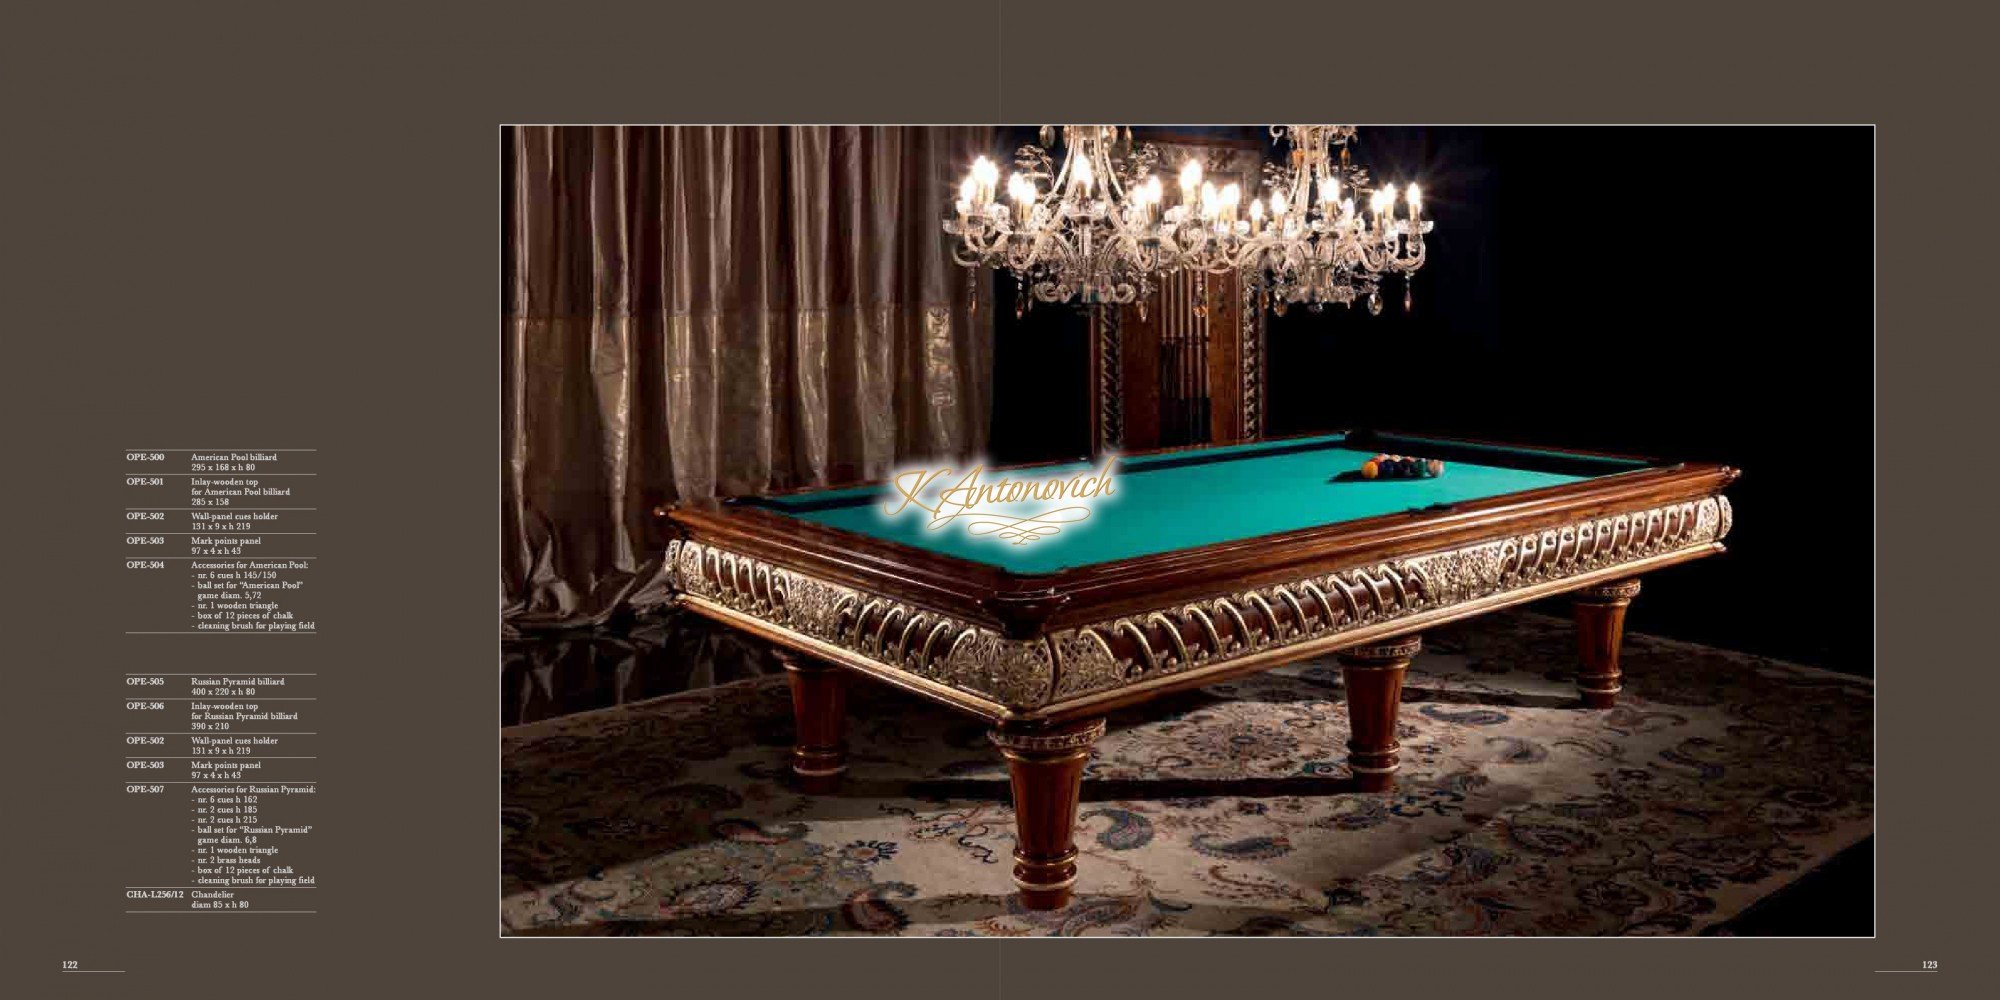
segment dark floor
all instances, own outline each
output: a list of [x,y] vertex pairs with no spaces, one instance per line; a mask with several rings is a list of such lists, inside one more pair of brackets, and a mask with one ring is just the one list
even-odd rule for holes
[[[781,669],[764,643],[689,615],[670,613],[620,621],[606,626],[503,641],[500,723],[507,726],[638,701],[776,672]],[[1842,853],[1708,933],[1723,936],[1871,936],[1874,931],[1874,847],[1872,837]]]
[[1874,846],[1872,836],[1837,855],[1773,895],[1767,897],[1708,933],[1719,936],[1755,937],[1770,936],[1870,936],[1874,934]]

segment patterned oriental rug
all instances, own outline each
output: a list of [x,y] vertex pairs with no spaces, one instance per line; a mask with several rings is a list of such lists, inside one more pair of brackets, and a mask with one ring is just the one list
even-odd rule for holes
[[1626,637],[1621,707],[1584,711],[1572,690],[1573,635],[1568,621],[1529,614],[1495,614],[1433,633],[1407,679],[1399,737],[1404,747],[1399,790],[1377,796],[1348,790],[1340,671],[1330,661],[1305,663],[1161,701],[1114,717],[1087,770],[1077,837],[1083,855],[1076,903],[1058,912],[1027,912],[1011,900],[1012,821],[1004,768],[979,723],[863,680],[849,686],[851,771],[841,794],[812,798],[786,788],[790,701],[783,677],[766,677],[503,730],[503,926],[507,933],[641,935],[1591,935],[1695,933],[1724,921],[1872,831],[1872,684],[1859,678],[1635,634]]

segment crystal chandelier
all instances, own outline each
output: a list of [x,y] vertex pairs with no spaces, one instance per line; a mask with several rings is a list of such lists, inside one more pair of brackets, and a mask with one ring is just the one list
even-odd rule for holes
[[[1058,171],[1046,149],[1052,130],[1044,126],[1041,145],[1022,146],[1001,201],[998,168],[983,156],[974,162],[944,231],[956,237],[953,254],[961,265],[1009,269],[1036,301],[1138,304],[1141,312],[1155,278],[1184,269],[1202,275],[1240,272],[1251,293],[1282,315],[1288,305],[1303,303],[1315,312],[1331,302],[1346,305],[1365,298],[1372,313],[1381,312],[1380,284],[1388,275],[1404,275],[1405,309],[1411,305],[1410,276],[1425,263],[1424,236],[1434,225],[1422,217],[1422,193],[1414,182],[1399,194],[1394,185],[1370,189],[1366,171],[1350,164],[1347,145],[1356,135],[1353,125],[1272,126],[1272,136],[1292,144],[1288,165],[1266,165],[1268,197],[1245,202],[1239,185],[1207,182],[1199,162],[1191,159],[1178,173],[1179,203],[1163,209],[1164,185],[1151,171],[1159,156],[1152,147],[1133,147],[1129,127],[1063,126],[1064,160]],[[1360,195],[1368,198],[1365,212],[1356,207]]]
[[[1296,125],[1272,127],[1273,139],[1288,139],[1292,147],[1289,165],[1267,165],[1269,202],[1252,202],[1246,221],[1237,225],[1201,263],[1209,270],[1241,270],[1253,293],[1282,315],[1288,305],[1304,303],[1315,312],[1331,303],[1348,305],[1365,296],[1371,313],[1381,312],[1380,284],[1387,275],[1401,274],[1404,279],[1404,308],[1412,307],[1411,276],[1424,265],[1426,249],[1423,237],[1435,224],[1422,218],[1422,191],[1414,181],[1400,195],[1393,183],[1369,190],[1366,171],[1350,164],[1348,144],[1355,134],[1354,126]],[[1367,211],[1357,211],[1357,195],[1367,195]]]
[[1156,153],[1149,147],[1134,149],[1129,128],[1091,125],[1062,126],[1063,158],[1059,171],[1047,147],[1053,130],[1043,127],[1040,144],[1024,145],[1017,154],[1017,170],[1008,177],[1004,201],[998,197],[999,170],[988,158],[978,158],[961,184],[954,215],[944,221],[944,230],[957,238],[953,257],[964,266],[1005,268],[1035,300],[1127,304],[1147,297],[1154,276],[1173,269],[1162,258],[1158,226],[1161,185],[1149,172]]

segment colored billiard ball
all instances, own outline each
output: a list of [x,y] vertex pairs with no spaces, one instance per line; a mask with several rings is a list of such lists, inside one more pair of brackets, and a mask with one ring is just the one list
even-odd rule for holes
[[1380,472],[1380,465],[1377,459],[1371,459],[1361,464],[1360,471],[1362,478],[1370,480],[1376,479]]
[[1441,475],[1444,468],[1444,464],[1442,460],[1434,459],[1430,459],[1427,464],[1427,469],[1429,476],[1434,477]]

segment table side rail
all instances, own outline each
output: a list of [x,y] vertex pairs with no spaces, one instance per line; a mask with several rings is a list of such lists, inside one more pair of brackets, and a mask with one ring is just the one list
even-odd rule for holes
[[1166,591],[1125,597],[1126,609],[1021,635],[945,608],[907,600],[876,581],[845,582],[694,536],[669,542],[668,573],[685,604],[771,638],[885,678],[914,678],[906,687],[990,717],[995,708],[1012,717],[1039,717],[1131,688],[1210,676],[1216,669],[1309,655],[1721,551],[1733,517],[1727,499],[1718,493],[1624,510],[1581,507],[1566,520],[1528,529],[1506,520],[1450,545],[1331,559],[1256,582],[1211,572],[1207,589],[1197,594]]

